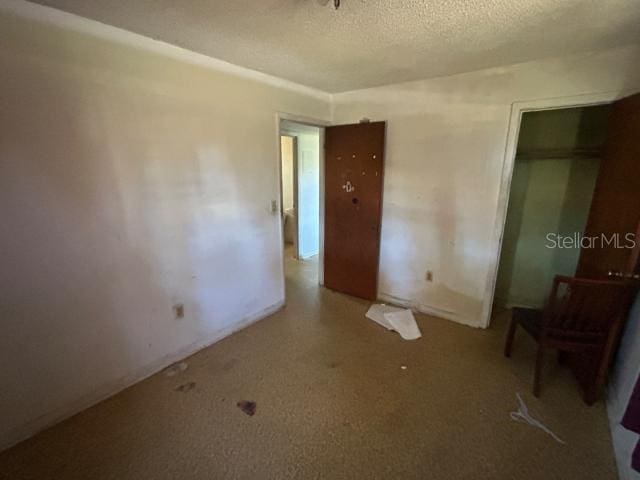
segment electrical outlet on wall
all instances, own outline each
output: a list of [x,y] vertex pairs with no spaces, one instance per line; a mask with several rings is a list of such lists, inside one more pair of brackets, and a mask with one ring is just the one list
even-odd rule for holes
[[184,305],[181,303],[173,305],[173,309],[174,315],[176,319],[179,319],[184,317]]
[[426,273],[425,277],[426,281],[431,282],[433,281],[433,272],[429,270]]

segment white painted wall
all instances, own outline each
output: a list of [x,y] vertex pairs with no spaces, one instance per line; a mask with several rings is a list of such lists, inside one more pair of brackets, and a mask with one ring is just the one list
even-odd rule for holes
[[542,308],[547,300],[555,275],[574,276],[580,252],[579,248],[548,248],[549,241],[547,237],[549,233],[569,236],[583,233],[586,223],[600,164],[599,159],[569,158],[539,159],[516,160],[513,172],[509,204],[495,294],[495,303],[504,306],[521,306],[533,308]]
[[[629,92],[640,90],[640,47],[626,47],[602,52],[526,63],[457,75],[338,94],[333,96],[334,124],[353,123],[364,117],[388,121],[379,287],[381,297],[473,326],[483,326],[483,311],[491,299],[486,297],[487,287],[494,279],[498,257],[498,201],[511,106],[512,102],[604,92]],[[433,283],[425,280],[426,270],[434,271]]]
[[607,408],[611,427],[611,431],[619,474],[622,480],[640,480],[640,474],[631,469],[631,455],[640,437],[636,434],[624,428],[620,424],[640,371],[640,295],[636,301],[631,311],[625,327],[613,370],[610,377],[607,393]]
[[320,158],[320,136],[319,129],[315,128],[313,132],[302,133],[298,137],[298,213],[299,237],[298,252],[301,259],[317,255],[319,251],[319,229],[320,199],[319,184],[320,176],[319,172]]
[[[89,21],[33,6],[38,18],[63,20],[74,29],[99,31],[103,39],[0,12],[0,217],[3,223],[0,238],[0,317],[2,321],[0,348],[0,449],[20,440],[273,311],[283,303],[284,293],[280,216],[271,210],[271,200],[279,198],[278,155],[276,111],[329,120],[330,96],[234,67],[224,73],[225,64]],[[185,305],[185,319],[174,319],[172,305],[179,302]]]
[[285,211],[294,207],[294,182],[293,161],[294,157],[293,152],[293,137],[283,135],[281,138],[281,153],[282,189],[282,194],[283,210]]

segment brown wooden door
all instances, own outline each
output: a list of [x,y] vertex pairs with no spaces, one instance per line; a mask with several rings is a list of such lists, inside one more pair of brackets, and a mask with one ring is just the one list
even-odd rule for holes
[[591,238],[618,240],[609,244],[599,241],[590,248],[582,248],[576,274],[580,277],[605,277],[611,272],[616,276],[627,276],[638,272],[638,255],[640,247],[640,238],[635,239],[636,248],[624,248],[631,245],[640,225],[640,93],[615,102],[611,114],[606,143],[585,232],[585,242],[591,242]]
[[382,203],[385,130],[385,121],[328,127],[325,131],[325,154],[324,285],[328,288],[372,301],[377,298],[377,281],[378,273]]
[[[634,238],[640,224],[640,93],[615,102],[611,114],[604,152],[585,231],[585,240],[591,243],[593,238],[615,240],[609,244],[599,241],[590,248],[582,248],[576,273],[578,277],[595,278],[611,276],[618,278],[627,278],[638,272],[638,254],[640,250],[640,237]],[[594,400],[598,387],[604,383],[609,367],[615,354],[624,322],[616,322],[611,327],[606,344],[601,351],[569,354],[568,361],[572,370],[585,390],[585,397],[589,403]],[[629,238],[635,242],[635,248],[625,248]]]

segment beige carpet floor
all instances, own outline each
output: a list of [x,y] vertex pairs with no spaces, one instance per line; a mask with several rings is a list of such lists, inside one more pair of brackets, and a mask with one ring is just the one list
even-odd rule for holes
[[[616,474],[604,402],[588,407],[583,404],[572,376],[550,356],[544,373],[541,399],[531,396],[534,345],[524,334],[517,336],[513,359],[502,357],[505,317],[499,315],[488,330],[478,330],[428,316],[416,316],[424,338],[410,343],[364,318],[369,303],[316,287],[316,261],[300,262],[287,257],[287,306],[280,312],[186,359],[188,369],[172,377],[160,373],[1,454],[0,479],[287,479],[354,478],[373,479],[614,479]],[[567,443],[561,444],[542,431],[512,420],[508,414],[517,408],[516,392],[521,392],[531,412]],[[257,402],[255,416],[246,415],[235,404],[242,399]]]

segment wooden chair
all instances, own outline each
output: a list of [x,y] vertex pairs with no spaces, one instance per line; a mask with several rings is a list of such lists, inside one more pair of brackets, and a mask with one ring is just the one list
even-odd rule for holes
[[590,366],[585,383],[584,400],[589,405],[593,403],[604,383],[612,354],[616,346],[617,339],[635,292],[635,285],[621,280],[606,280],[584,279],[557,275],[554,279],[552,290],[546,306],[543,310],[523,308],[513,308],[505,345],[504,356],[510,357],[516,329],[519,325],[537,341],[538,345],[534,377],[533,393],[537,398],[540,393],[540,377],[546,348],[557,349],[559,362],[565,352],[575,352],[587,357]]

